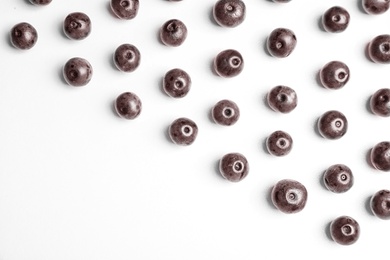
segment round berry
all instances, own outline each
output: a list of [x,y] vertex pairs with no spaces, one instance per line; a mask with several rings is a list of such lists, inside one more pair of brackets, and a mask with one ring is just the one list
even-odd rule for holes
[[163,79],[163,88],[166,94],[174,98],[181,98],[187,95],[190,90],[192,82],[190,77],[188,73],[181,69],[177,68],[174,69],[170,70],[169,70],[165,75]]
[[115,109],[118,115],[122,118],[127,119],[129,120],[134,119],[139,116],[142,110],[142,103],[139,97],[135,94],[131,92],[124,92],[118,96],[115,102]]
[[389,8],[390,6],[390,1],[388,0],[362,0],[362,5],[365,12],[372,15],[376,15],[385,13]]
[[381,63],[386,64],[390,63],[390,35],[388,34],[383,34],[377,36],[372,39],[368,45],[368,55],[371,60],[376,63]]
[[390,89],[388,88],[383,88],[378,90],[371,96],[370,101],[370,107],[372,112],[376,115],[385,117],[389,117],[390,115]]
[[336,193],[343,193],[347,191],[353,186],[354,178],[351,169],[347,166],[343,164],[336,164],[329,167],[328,167],[326,171],[324,173],[323,178],[325,186],[328,190],[333,192]]
[[375,168],[382,171],[390,171],[390,142],[386,141],[382,141],[377,144],[371,149],[370,158],[371,163],[373,166]]
[[325,11],[325,12],[322,17],[322,24],[324,28],[327,32],[336,33],[342,32],[346,30],[349,24],[350,20],[350,15],[348,11],[344,8],[339,6],[334,6]]
[[220,173],[226,180],[233,182],[238,182],[242,180],[248,175],[249,169],[249,165],[247,160],[244,155],[243,155],[239,153],[228,153],[222,157],[219,163],[219,167]]
[[220,0],[215,3],[213,10],[213,15],[215,20],[220,26],[233,28],[239,25],[244,21],[246,12],[246,8],[244,2],[240,0]]
[[344,63],[340,61],[332,61],[330,62],[329,62],[323,66],[319,73],[321,83],[325,88],[334,90],[339,89],[345,86],[349,80],[350,76],[350,71],[347,65]]
[[132,72],[137,69],[140,64],[141,59],[141,55],[140,52],[137,47],[131,44],[123,44],[118,47],[117,48],[114,53],[114,63],[117,68],[121,71],[126,72]]
[[137,15],[139,8],[139,0],[111,0],[110,5],[113,12],[115,16],[121,19],[129,20],[135,18]]
[[273,87],[270,91],[267,96],[267,100],[269,107],[275,111],[277,111],[283,113],[288,113],[295,109],[298,101],[296,92],[291,88],[287,86],[283,86],[279,85],[280,86]]
[[282,58],[289,56],[293,51],[295,48],[297,43],[297,39],[295,34],[292,30],[285,28],[275,28],[270,34],[267,39],[267,48],[270,54],[271,55],[275,57]]
[[376,216],[381,219],[387,220],[390,219],[390,190],[383,189],[378,191],[371,197],[370,202],[370,206],[372,213]]
[[277,156],[284,156],[288,154],[289,154],[292,149],[293,145],[293,140],[291,136],[287,133],[279,130],[280,131],[276,131],[269,135],[266,141],[266,147],[270,154]]
[[84,86],[89,83],[92,77],[93,73],[93,69],[90,63],[85,59],[79,57],[75,57],[67,61],[63,68],[63,75],[65,80],[69,85],[77,87]]
[[332,110],[325,113],[321,116],[320,117],[318,121],[318,130],[321,135],[325,138],[330,139],[338,139],[345,135],[347,131],[348,126],[348,122],[345,116],[345,115],[340,112],[335,110]]
[[360,227],[357,221],[354,219],[348,216],[340,216],[332,221],[330,225],[330,234],[333,240],[337,243],[341,245],[350,245],[356,242],[358,239],[360,235]]
[[44,6],[42,5],[47,5],[51,3],[53,1],[51,0],[30,0],[31,3],[35,5],[40,5]]
[[182,117],[184,118],[179,118],[173,121],[169,127],[169,135],[172,141],[176,144],[185,146],[190,145],[194,142],[197,136],[198,132],[198,128],[195,122],[187,118]]
[[177,19],[171,19],[164,23],[160,29],[160,33],[159,33],[162,43],[168,46],[177,47],[183,44],[187,37],[188,31],[186,25],[181,21]]
[[224,100],[220,101],[216,103],[212,109],[212,113],[211,114],[214,121],[216,123],[220,125],[228,126],[233,125],[237,122],[240,116],[240,112],[239,108],[236,103],[230,100]]
[[31,24],[24,22],[16,24],[11,30],[10,33],[10,39],[13,46],[18,49],[25,50],[31,49],[36,43],[38,39],[38,34],[36,30]]
[[238,51],[231,49],[226,50],[222,51],[215,57],[213,65],[214,70],[219,76],[228,78],[236,76],[242,72],[244,65],[244,61],[242,56]]
[[273,187],[271,192],[271,196],[272,202],[276,208],[280,210],[281,212],[289,214],[293,213],[297,213],[304,209],[305,205],[306,206],[308,195],[307,191],[304,185],[297,181],[289,179],[284,179],[277,182]]
[[90,34],[91,30],[91,21],[89,17],[84,13],[79,12],[75,12],[68,15],[65,19],[63,25],[63,29],[66,36],[71,39],[77,40],[81,40],[85,38]]

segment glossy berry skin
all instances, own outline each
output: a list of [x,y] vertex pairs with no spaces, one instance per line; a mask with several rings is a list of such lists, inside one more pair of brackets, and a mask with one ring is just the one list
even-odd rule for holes
[[390,190],[383,189],[378,191],[371,197],[370,202],[370,207],[373,214],[379,218],[385,220],[389,220],[390,218]]
[[30,0],[31,3],[35,5],[40,5],[44,6],[42,5],[47,5],[51,3],[53,1],[51,0]]
[[174,69],[168,71],[165,75],[163,79],[163,89],[168,96],[175,98],[180,98],[185,97],[188,93],[190,91],[192,82],[190,77],[188,73],[183,70],[178,68],[174,68]]
[[93,69],[90,63],[85,59],[79,57],[75,57],[67,61],[63,68],[63,75],[65,80],[69,85],[77,87],[84,86],[89,83],[92,77],[93,73]]
[[349,245],[353,244],[359,239],[360,233],[360,226],[356,220],[351,217],[347,216],[340,216],[332,221],[330,225],[330,234],[333,240],[337,243],[341,245]]
[[295,48],[297,43],[297,39],[295,34],[292,30],[285,28],[275,28],[270,34],[267,39],[267,48],[271,56],[279,58],[283,58],[287,57],[292,53]]
[[373,114],[384,117],[389,117],[390,115],[390,89],[388,88],[383,88],[378,90],[371,96],[370,101],[370,107]]
[[120,117],[126,119],[131,120],[137,118],[140,114],[142,110],[142,103],[139,97],[135,94],[131,92],[125,92],[121,94],[120,94],[115,101],[115,110]]
[[336,164],[329,167],[328,167],[326,171],[324,173],[323,178],[325,186],[329,191],[336,193],[343,193],[347,191],[353,186],[354,180],[353,174],[350,168],[347,166],[343,164]]
[[168,132],[171,139],[173,143],[180,145],[186,146],[190,145],[196,140],[198,133],[198,127],[195,122],[190,119],[183,117],[177,119],[173,121],[169,127]]
[[348,123],[347,119],[344,114],[338,111],[334,110],[331,110],[326,112],[319,118],[317,126],[319,132],[324,138],[333,140],[338,139],[345,135],[347,131],[348,127]]
[[333,33],[338,33],[342,32],[346,30],[349,24],[350,20],[350,15],[348,11],[344,8],[340,6],[334,6],[325,11],[325,12],[322,17],[322,24],[325,31]]
[[121,71],[129,73],[135,71],[138,67],[140,64],[141,60],[141,56],[140,52],[137,47],[131,44],[123,44],[118,47],[117,48],[114,53],[114,58],[113,56],[115,66]]
[[248,175],[249,171],[249,165],[247,160],[245,156],[239,153],[229,153],[227,154],[226,154],[220,159],[219,164],[219,170],[222,177],[231,182],[237,182],[241,181]]
[[375,168],[382,171],[390,171],[390,142],[386,141],[382,141],[377,144],[371,149],[370,158],[371,163],[373,166]]
[[390,62],[390,35],[388,34],[384,34],[376,36],[372,39],[368,45],[368,55],[371,60],[376,63],[389,64]]
[[233,101],[224,99],[216,103],[213,107],[211,113],[214,122],[220,125],[227,126],[234,125],[238,120],[240,116],[240,111],[238,105],[234,102]]
[[160,37],[161,42],[167,46],[176,47],[177,47],[183,44],[187,37],[188,31],[186,25],[180,20],[176,19],[172,19],[165,22],[160,29],[159,35]]
[[222,77],[229,78],[234,77],[240,74],[243,69],[244,65],[244,61],[242,55],[236,50],[230,49],[226,49],[228,50],[221,51],[214,59],[213,66],[214,70],[218,75]]
[[349,80],[350,76],[350,71],[348,66],[344,63],[340,61],[331,61],[324,65],[321,69],[319,73],[319,76],[321,83],[325,88],[334,90],[339,89],[345,86]]
[[364,10],[367,14],[374,15],[382,14],[386,12],[389,9],[390,5],[390,1],[388,0],[362,0],[362,5]]
[[308,192],[304,185],[297,181],[289,179],[284,179],[277,182],[273,187],[271,191],[271,199],[274,206],[279,210],[284,213],[288,214],[297,213],[303,210],[306,205],[308,197]]
[[91,21],[89,17],[84,13],[78,12],[74,12],[76,13],[70,13],[65,19],[63,25],[63,30],[65,34],[68,38],[76,40],[80,40],[84,39],[90,34],[91,30]]
[[139,7],[139,0],[111,0],[110,5],[111,9],[115,16],[119,18],[119,19],[130,20],[136,17],[138,13]]
[[32,48],[36,43],[38,39],[38,34],[36,30],[31,24],[24,22],[16,24],[11,30],[10,33],[10,40],[13,46],[18,49],[23,50],[27,50]]
[[232,28],[237,26],[241,24],[245,19],[246,11],[246,7],[243,1],[239,0],[220,0],[215,3],[215,4],[213,8],[213,16],[215,20],[220,26]]
[[289,113],[296,108],[297,104],[298,104],[298,100],[296,92],[291,88],[287,86],[285,86],[279,85],[272,88],[267,95],[267,102],[270,108],[275,111],[283,113]]
[[293,140],[291,136],[286,132],[278,130],[269,135],[267,139],[266,140],[266,147],[270,154],[277,156],[284,156],[288,154],[289,154],[292,149],[293,145]]

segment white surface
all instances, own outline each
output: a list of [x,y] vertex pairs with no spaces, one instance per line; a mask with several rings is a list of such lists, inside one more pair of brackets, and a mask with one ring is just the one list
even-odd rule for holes
[[[23,0],[2,0],[0,4],[1,15],[0,68],[0,260],[163,259],[281,259],[288,256],[305,257],[300,259],[341,259],[359,255],[376,257],[387,256],[388,238],[390,223],[374,217],[367,208],[368,199],[377,190],[390,187],[390,175],[370,168],[366,160],[369,149],[379,141],[389,140],[390,120],[372,115],[367,108],[367,100],[376,89],[389,86],[388,66],[371,63],[365,56],[365,45],[376,35],[389,32],[390,13],[371,17],[361,10],[359,1],[327,1],[294,0],[287,4],[278,4],[264,0],[246,0],[247,16],[243,24],[233,29],[222,28],[215,24],[211,16],[214,1],[206,0],[171,2],[160,0],[141,0],[138,16],[132,21],[121,21],[110,14],[108,0],[55,0],[47,7],[36,7]],[[296,179],[305,185],[309,193],[308,205],[302,212],[292,215],[280,213],[270,203],[269,194],[271,186],[282,178]],[[318,117],[328,109],[339,109],[349,119],[349,130],[343,138],[335,141],[325,140],[316,133],[315,124]],[[355,186],[345,194],[332,194],[321,185],[322,172],[333,163],[344,163],[352,169],[355,176]],[[298,44],[292,55],[284,59],[271,58],[265,50],[264,43],[268,34],[277,27],[288,27],[297,34]],[[362,233],[358,242],[351,246],[340,246],[329,238],[327,230],[330,221],[341,215],[350,215],[360,223]],[[343,89],[335,91],[325,90],[316,80],[318,70],[330,60],[343,60],[351,69],[351,79]],[[211,63],[218,51],[233,47],[241,52],[245,61],[244,72],[235,78],[224,79],[212,74]],[[76,55],[90,60],[94,70],[92,81],[86,87],[74,88],[64,84],[60,70],[66,61]],[[249,160],[251,172],[241,183],[230,183],[222,178],[217,171],[218,160],[227,152],[242,152]],[[285,116],[271,111],[263,100],[270,88],[281,83],[296,89],[299,100],[298,108]],[[188,97],[178,100],[168,97],[161,89],[161,80],[166,71],[178,66],[191,74],[193,85]],[[194,144],[188,147],[175,146],[167,136],[167,127],[175,119],[182,116],[192,118],[199,125],[199,135]],[[66,14],[80,10],[89,15],[93,24],[92,34],[83,41],[72,41],[63,36],[61,26]],[[131,74],[122,73],[112,66],[112,53],[121,43],[132,43],[140,49],[142,57],[141,66]],[[334,5],[342,5],[351,13],[351,24],[342,34],[325,33],[319,26],[320,17],[325,10]],[[172,18],[181,19],[188,27],[189,33],[186,42],[178,48],[168,48],[158,41],[158,29],[165,21]],[[116,116],[112,108],[114,99],[123,91],[134,91],[143,101],[143,111],[137,120],[127,121]],[[222,98],[233,99],[241,108],[241,118],[233,127],[220,127],[210,120],[209,113],[212,106]],[[8,33],[12,26],[21,21],[30,22],[38,30],[39,38],[35,47],[28,51],[15,50],[9,43]],[[264,140],[272,132],[279,129],[289,132],[294,140],[294,148],[288,156],[281,158],[271,157],[264,148]]]

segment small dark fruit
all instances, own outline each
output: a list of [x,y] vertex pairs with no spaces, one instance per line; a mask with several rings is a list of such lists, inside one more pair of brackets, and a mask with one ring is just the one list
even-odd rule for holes
[[136,17],[139,9],[139,0],[111,0],[110,4],[112,12],[113,12],[115,16],[121,19],[130,20]]
[[38,39],[38,34],[36,30],[31,24],[24,22],[16,24],[11,30],[10,33],[10,40],[13,46],[18,49],[25,50],[31,49],[36,43]]
[[215,71],[219,76],[228,78],[236,76],[242,72],[244,65],[244,61],[242,55],[237,51],[232,49],[228,49],[221,52],[216,56],[213,63],[213,67]]
[[91,30],[91,21],[89,17],[84,13],[79,12],[75,12],[70,14],[65,18],[63,25],[63,29],[66,36],[71,39],[77,40],[81,40],[85,38],[90,34]]
[[183,70],[178,68],[174,68],[174,69],[169,70],[165,75],[163,79],[163,89],[168,96],[175,98],[181,98],[187,95],[190,90],[192,82],[190,77],[188,73]]
[[368,45],[368,55],[371,60],[376,63],[381,63],[386,64],[390,63],[390,35],[388,34],[383,34],[377,36],[372,39]]
[[389,8],[390,6],[390,1],[388,0],[362,0],[362,5],[365,12],[372,15],[376,15],[385,13]]
[[295,48],[297,43],[297,39],[295,34],[292,30],[285,28],[275,28],[270,34],[267,39],[267,48],[270,54],[271,55],[275,57],[282,58],[289,56],[293,51]]
[[371,197],[370,202],[370,207],[374,215],[381,219],[388,220],[390,219],[390,190],[383,189],[378,191]]
[[218,0],[215,4],[213,10],[213,15],[215,20],[220,26],[233,28],[241,24],[245,19],[246,11],[246,7],[243,1],[241,0]]
[[385,117],[389,117],[390,115],[390,89],[388,88],[383,88],[378,90],[371,96],[370,101],[370,107],[372,112],[376,115],[382,116]]
[[360,235],[360,227],[357,221],[351,217],[347,216],[340,216],[332,221],[330,225],[330,234],[333,240],[337,243],[341,245],[350,245],[355,243],[358,239]]
[[237,122],[240,116],[240,112],[239,108],[236,103],[230,100],[225,100],[220,101],[216,103],[212,109],[211,114],[214,121],[216,123],[220,125],[228,126],[233,125]]
[[51,3],[53,1],[51,0],[30,0],[31,3],[35,5],[40,5],[44,6],[42,5],[47,5]]
[[322,17],[322,24],[325,30],[325,31],[333,33],[338,33],[342,32],[346,30],[349,24],[350,20],[350,15],[348,11],[344,8],[339,6],[334,6],[325,11],[325,12]]
[[123,44],[118,47],[117,48],[114,53],[114,63],[117,68],[121,71],[126,72],[132,72],[136,70],[140,64],[141,59],[141,55],[140,52],[137,47],[131,44]]
[[382,141],[377,144],[371,149],[370,158],[371,163],[373,167],[379,170],[384,171],[390,171],[390,142],[386,141]]
[[330,139],[338,139],[345,135],[347,131],[348,127],[348,123],[347,119],[344,114],[338,111],[334,110],[331,110],[321,115],[318,121],[318,130],[321,135],[325,138]]
[[219,169],[222,176],[229,181],[234,182],[238,182],[242,180],[248,175],[249,169],[249,165],[247,160],[244,155],[243,155],[239,153],[229,153],[225,155],[224,155],[219,162]]
[[326,188],[331,191],[335,193],[343,193],[347,191],[352,187],[354,182],[354,178],[351,169],[347,166],[343,164],[336,164],[329,167],[328,167],[323,176],[324,183]]
[[115,109],[118,115],[122,118],[127,119],[129,120],[134,119],[139,116],[142,110],[142,103],[139,97],[135,94],[131,92],[124,92],[118,96],[115,102]]
[[198,134],[198,127],[195,122],[187,118],[183,117],[184,118],[179,118],[173,121],[169,127],[168,131],[170,139],[176,144],[185,146],[190,145],[194,142]]
[[289,154],[292,149],[293,145],[293,140],[291,136],[286,132],[278,130],[269,135],[267,139],[266,140],[266,147],[270,154],[277,156],[284,156],[288,154]]
[[162,43],[168,46],[177,47],[183,44],[187,37],[188,31],[186,26],[181,20],[175,19],[171,19],[164,23],[160,29],[159,36],[160,34],[160,39]]
[[284,179],[277,182],[273,187],[271,193],[271,198],[273,203],[275,207],[281,211],[281,212],[289,214],[293,213],[297,213],[304,209],[307,203],[308,193],[304,185],[297,181],[289,179]]
[[334,90],[339,89],[345,86],[349,80],[350,76],[350,71],[348,66],[344,63],[340,61],[332,61],[330,62],[329,62],[323,66],[319,73],[320,80],[323,86],[328,89],[332,89]]
[[63,68],[63,75],[65,80],[69,85],[77,87],[84,86],[89,83],[92,77],[93,73],[93,69],[90,63],[85,59],[79,57],[75,57],[67,61]]
[[267,95],[267,100],[269,107],[275,111],[277,111],[283,113],[288,113],[295,109],[297,105],[298,100],[296,92],[291,88],[287,86],[283,86],[279,85],[280,86],[273,87]]

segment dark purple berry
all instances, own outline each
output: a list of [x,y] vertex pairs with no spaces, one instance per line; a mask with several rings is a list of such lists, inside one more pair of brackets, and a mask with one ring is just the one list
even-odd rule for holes
[[139,97],[135,94],[131,92],[124,92],[118,96],[115,102],[115,109],[118,115],[122,118],[127,119],[129,120],[134,119],[139,116],[142,110],[142,103]]
[[345,115],[340,112],[335,110],[332,110],[325,113],[321,116],[320,117],[318,121],[318,130],[321,135],[325,138],[330,139],[338,139],[345,135],[347,131],[348,126],[348,122],[345,116]]
[[350,168],[343,164],[336,164],[327,168],[327,169],[324,173],[323,178],[325,186],[327,189],[335,193],[343,193],[347,191],[352,187],[354,182],[354,178],[352,172]]
[[118,18],[128,20],[135,18],[138,12],[139,8],[139,0],[111,0],[110,5],[113,12]]
[[330,225],[330,234],[333,240],[337,243],[341,245],[350,245],[356,242],[358,239],[360,235],[360,227],[357,221],[354,219],[348,216],[340,216],[332,221]]
[[183,44],[187,37],[188,31],[186,25],[181,21],[177,19],[171,19],[164,23],[160,29],[160,33],[159,33],[161,41],[166,45],[168,46],[177,47]]
[[214,60],[213,67],[215,71],[219,76],[228,78],[236,76],[242,72],[244,65],[244,61],[242,55],[237,51],[232,49],[228,49],[221,52],[216,56]]
[[51,3],[53,1],[51,0],[30,0],[31,3],[35,5],[47,5]]
[[347,28],[349,24],[350,20],[350,15],[348,11],[344,8],[339,6],[334,6],[325,11],[325,12],[322,17],[322,24],[324,28],[327,32],[335,33],[339,33],[345,31]]
[[381,219],[388,220],[390,219],[390,190],[386,190],[385,189],[377,191],[371,198],[370,201],[370,207],[373,214]]
[[121,71],[126,72],[132,72],[137,69],[140,64],[141,59],[141,55],[140,52],[137,47],[131,44],[123,44],[118,47],[117,48],[114,53],[114,63],[117,68]]
[[13,46],[18,49],[25,50],[31,49],[36,43],[38,38],[38,35],[36,30],[31,24],[24,22],[17,24],[11,29],[10,34],[10,39]]
[[63,29],[66,36],[71,39],[77,40],[81,40],[85,38],[90,34],[91,30],[91,21],[89,17],[84,13],[79,12],[75,12],[68,15],[65,19],[63,25]]
[[375,145],[372,149],[370,155],[370,159],[373,166],[375,168],[382,171],[390,171],[390,142],[386,141],[384,141]]
[[219,166],[220,174],[227,180],[233,182],[238,182],[242,180],[248,175],[249,171],[249,165],[247,160],[244,155],[243,155],[239,153],[229,153],[225,155],[224,155],[219,162]]
[[220,26],[233,28],[239,25],[244,21],[246,13],[246,7],[243,1],[241,0],[220,0],[215,3],[213,10],[213,15],[215,20]]
[[279,130],[280,131],[276,131],[269,135],[266,141],[266,147],[270,154],[277,156],[284,156],[288,154],[289,154],[292,149],[293,145],[293,140],[291,136],[287,133]]
[[279,210],[284,213],[290,214],[299,212],[304,209],[307,201],[308,195],[307,191],[304,185],[297,181],[289,179],[284,179],[277,182],[273,187],[271,193],[271,198],[274,205]]
[[293,51],[295,48],[297,43],[297,39],[296,36],[292,30],[284,28],[278,28],[273,30],[270,34],[267,39],[267,48],[270,54],[271,55],[275,57],[282,58],[289,56]]
[[77,87],[83,86],[89,83],[92,77],[93,73],[93,69],[90,63],[85,59],[77,57],[76,57],[67,61],[63,68],[63,75],[65,80],[69,85]]
[[344,63],[340,61],[332,61],[330,62],[329,62],[323,66],[319,73],[321,83],[325,88],[334,90],[339,89],[345,86],[349,80],[350,76],[350,71],[347,65]]
[[383,14],[384,13],[389,9],[390,5],[390,1],[388,0],[362,0],[362,6],[366,13],[373,15]]
[[198,128],[195,122],[187,118],[182,117],[184,118],[179,118],[173,121],[169,127],[169,135],[172,141],[176,144],[185,146],[190,145],[194,142],[197,136],[198,132]]
[[181,69],[177,68],[171,70],[169,70],[165,75],[163,79],[163,88],[167,95],[168,95],[174,98],[181,98],[187,95],[190,90],[191,86],[191,79],[188,73]]
[[376,63],[382,63],[386,64],[390,63],[390,35],[388,34],[381,34],[383,35],[379,35],[372,39],[368,45],[368,55],[371,60]]
[[370,107],[372,112],[376,115],[382,116],[385,117],[389,117],[390,115],[390,89],[388,88],[383,88],[378,90],[371,96],[370,101]]
[[211,113],[212,117],[215,122],[216,123],[220,125],[229,126],[235,124],[238,120],[240,116],[240,112],[239,108],[236,103],[230,100],[224,100],[220,101],[216,103],[212,109]]
[[296,92],[291,88],[287,86],[283,86],[279,85],[280,86],[273,87],[270,91],[267,96],[267,100],[269,107],[275,111],[277,111],[283,113],[288,113],[295,109],[298,101]]

